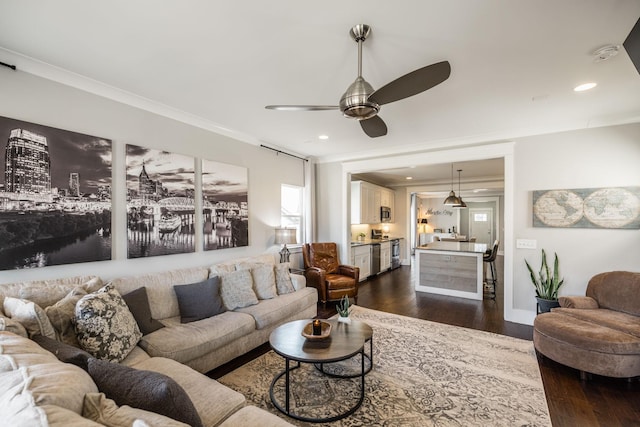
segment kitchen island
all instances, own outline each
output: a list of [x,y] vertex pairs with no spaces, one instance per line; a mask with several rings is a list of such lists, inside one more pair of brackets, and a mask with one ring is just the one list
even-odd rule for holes
[[487,248],[487,244],[460,242],[434,242],[415,248],[415,258],[418,269],[418,280],[415,287],[417,291],[453,296],[478,300],[483,300],[483,256]]

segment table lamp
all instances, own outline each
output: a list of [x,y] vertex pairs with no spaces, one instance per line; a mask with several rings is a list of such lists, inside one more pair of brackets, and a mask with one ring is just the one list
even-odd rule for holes
[[289,244],[297,244],[296,235],[296,228],[275,228],[275,235],[274,244],[281,244],[284,246],[280,252],[280,263],[289,262],[290,252],[286,245]]

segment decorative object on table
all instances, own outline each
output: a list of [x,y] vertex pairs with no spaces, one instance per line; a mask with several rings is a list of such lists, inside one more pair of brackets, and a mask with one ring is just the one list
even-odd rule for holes
[[349,313],[350,303],[349,299],[345,294],[336,306],[336,309],[339,316],[338,321],[342,323],[350,323],[351,321],[349,317]]
[[286,245],[289,244],[297,244],[296,233],[296,229],[292,228],[285,228],[281,227],[275,229],[275,235],[274,244],[281,244],[284,246],[280,252],[280,263],[289,262],[290,256],[290,252]]
[[559,307],[558,298],[558,291],[564,282],[564,279],[560,279],[559,274],[559,260],[557,254],[555,254],[553,271],[552,275],[547,263],[545,250],[542,248],[542,257],[541,266],[537,276],[528,262],[525,259],[525,263],[529,271],[531,279],[536,291],[536,298],[538,302],[538,309],[540,313],[544,312],[548,312],[555,307]]
[[332,327],[330,323],[316,319],[311,322],[305,325],[301,333],[302,336],[310,340],[320,340],[328,338],[330,335]]
[[640,229],[640,186],[631,187],[568,189],[533,191],[533,227],[568,228],[594,228],[617,229]]
[[358,239],[358,241],[364,241],[366,236],[366,234],[364,233],[359,233],[357,237]]
[[453,176],[453,164],[451,164],[451,190],[448,196],[442,204],[450,206],[459,205],[461,201],[459,197],[455,194],[453,187],[454,183]]

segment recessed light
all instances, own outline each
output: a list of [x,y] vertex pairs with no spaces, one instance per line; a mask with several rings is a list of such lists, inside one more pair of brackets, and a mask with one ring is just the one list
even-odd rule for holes
[[319,134],[318,139],[322,140],[326,140],[330,138],[329,137],[328,135],[320,135]]
[[407,175],[406,180],[411,180],[414,178],[412,176],[408,176]]
[[574,88],[574,91],[579,92],[586,91],[591,89],[597,86],[597,83],[593,82],[588,82],[590,83],[585,83],[578,86]]

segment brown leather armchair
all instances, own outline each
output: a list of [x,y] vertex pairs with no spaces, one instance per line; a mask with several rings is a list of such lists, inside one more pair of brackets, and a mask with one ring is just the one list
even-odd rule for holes
[[346,265],[340,265],[337,253],[337,245],[334,243],[312,243],[303,245],[303,254],[306,280],[308,285],[314,287],[318,290],[320,300],[324,303],[331,300],[339,300],[345,295],[354,298],[354,302],[357,303],[357,299],[359,275],[359,267]]

